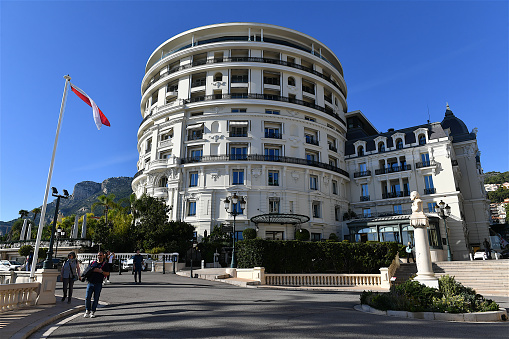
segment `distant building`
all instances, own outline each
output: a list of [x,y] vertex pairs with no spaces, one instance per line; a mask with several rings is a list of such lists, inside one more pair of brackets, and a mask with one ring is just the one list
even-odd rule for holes
[[492,192],[498,190],[498,189],[500,186],[500,184],[486,184],[484,185],[486,192]]
[[138,197],[144,193],[164,199],[170,208],[170,219],[187,221],[196,226],[199,237],[211,232],[215,225],[233,223],[233,217],[225,211],[224,199],[234,193],[246,198],[246,207],[236,218],[236,238],[240,239],[245,228],[255,228],[259,237],[267,239],[294,239],[298,228],[308,229],[314,241],[328,238],[331,233],[355,241],[373,240],[406,242],[413,241],[413,228],[409,225],[410,191],[418,191],[425,203],[431,223],[430,236],[435,261],[444,258],[445,228],[432,209],[441,199],[451,207],[452,213],[447,222],[453,254],[456,260],[467,259],[470,245],[479,245],[488,235],[488,209],[475,133],[469,133],[464,123],[454,115],[447,105],[444,121],[380,133],[360,111],[347,112],[347,90],[341,63],[329,48],[314,38],[294,30],[273,25],[253,23],[226,23],[196,28],[177,35],[160,45],[148,59],[142,84],[141,114],[143,119],[137,131],[139,158],[132,188]]

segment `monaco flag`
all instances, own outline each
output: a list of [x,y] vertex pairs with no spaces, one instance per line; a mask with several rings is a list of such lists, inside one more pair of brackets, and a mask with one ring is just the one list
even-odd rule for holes
[[86,103],[93,108],[93,115],[95,123],[98,129],[99,131],[102,125],[110,126],[110,124],[107,118],[106,117],[93,100],[82,90],[76,86],[71,83],[71,87],[72,91]]

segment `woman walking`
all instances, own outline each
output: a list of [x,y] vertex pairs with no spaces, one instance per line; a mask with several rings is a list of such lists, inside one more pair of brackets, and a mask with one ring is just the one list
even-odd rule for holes
[[78,261],[77,261],[75,252],[69,252],[67,261],[63,265],[61,271],[61,275],[63,283],[63,296],[61,301],[63,301],[68,297],[68,303],[71,303],[74,281],[78,279],[80,275],[80,269]]

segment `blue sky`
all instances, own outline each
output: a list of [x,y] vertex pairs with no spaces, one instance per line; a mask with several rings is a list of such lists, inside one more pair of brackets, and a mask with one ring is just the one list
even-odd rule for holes
[[349,111],[361,110],[381,132],[427,123],[429,113],[431,121],[442,121],[447,101],[453,112],[464,121],[469,129],[479,128],[478,139],[484,171],[508,171],[508,1],[502,1],[278,1],[155,1],[1,1],[0,72],[0,220],[6,221],[18,217],[19,209],[30,209],[42,205],[64,85],[63,75],[70,74],[73,82],[93,98],[111,122],[111,126],[97,130],[92,120],[92,110],[73,94],[69,94],[57,151],[52,186],[71,191],[76,183],[87,180],[99,182],[113,176],[131,176],[136,173],[137,149],[137,129],[141,121],[140,106],[140,87],[146,61],[155,48],[174,35],[195,27],[222,22],[241,21],[270,23],[287,27],[306,33],[326,44],[337,55],[343,66],[347,86]]

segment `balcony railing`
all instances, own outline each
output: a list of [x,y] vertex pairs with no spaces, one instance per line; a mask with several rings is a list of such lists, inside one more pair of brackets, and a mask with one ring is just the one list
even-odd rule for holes
[[424,192],[425,195],[430,194],[435,194],[436,192],[436,188],[426,188],[425,187]]
[[401,197],[410,196],[410,192],[408,191],[397,191],[393,192],[390,192],[382,193],[382,197],[383,199],[396,198]]
[[247,137],[247,133],[236,133],[230,132],[229,135],[229,137]]
[[205,86],[206,84],[206,79],[200,79],[193,81],[191,84],[191,86],[192,88],[197,87]]
[[337,119],[343,124],[345,124],[344,120],[337,114],[333,112],[327,112],[324,107],[319,106],[315,104],[306,102],[298,99],[290,98],[277,95],[263,94],[232,93],[227,94],[217,94],[202,96],[198,96],[187,100],[183,100],[184,104],[196,102],[216,100],[241,99],[253,99],[266,100],[286,102],[292,103],[316,109],[329,115]]
[[188,136],[188,140],[199,140],[203,139],[203,134],[197,134],[195,135],[190,135]]
[[232,75],[231,82],[232,83],[248,83],[248,75]]
[[401,166],[395,166],[386,168],[378,169],[375,170],[375,175],[385,174],[390,173],[404,171],[411,170],[411,165],[403,165]]
[[[325,75],[311,68],[307,67],[294,63],[280,60],[276,59],[253,57],[229,57],[227,58],[220,58],[208,60],[205,62],[208,64],[220,63],[229,62],[254,62],[276,64],[290,67],[299,69],[313,74],[321,78],[326,80],[339,90],[343,94],[344,98],[346,95],[340,87],[332,78]],[[183,70],[188,69],[194,66],[202,65],[201,60],[198,64],[191,63],[172,68],[162,75],[158,74],[149,81],[145,90],[149,88],[155,82],[176,72]]]
[[264,77],[264,84],[279,86],[280,84],[280,79],[278,78],[274,78]]
[[307,144],[311,144],[314,145],[319,146],[319,141],[313,138],[306,138],[306,142]]
[[358,215],[351,218],[353,219],[376,218],[380,217],[384,217],[402,215],[409,215],[413,212],[410,210],[400,210],[402,211],[397,211],[377,212],[371,212],[360,215]]
[[430,160],[416,163],[416,168],[419,169],[417,168],[422,168],[427,167],[434,166],[436,165],[435,161],[428,161]]
[[315,93],[314,88],[312,87],[307,86],[303,85],[302,87],[302,91],[305,92],[309,93],[314,95]]
[[143,174],[143,171],[145,170],[142,169],[136,173],[133,178],[133,180],[142,174]]
[[269,132],[265,132],[265,138],[280,139],[282,139],[282,134],[278,133]]
[[371,171],[369,170],[365,171],[357,172],[354,173],[354,178],[364,177],[369,176],[371,176]]
[[366,196],[360,196],[360,201],[370,201],[370,196],[368,195],[364,195]]
[[348,172],[338,167],[312,160],[308,160],[300,158],[296,158],[284,156],[272,155],[250,154],[248,155],[220,155],[198,156],[181,158],[179,163],[184,164],[202,162],[217,162],[234,160],[255,161],[264,161],[288,163],[311,166],[333,171],[349,178]]

